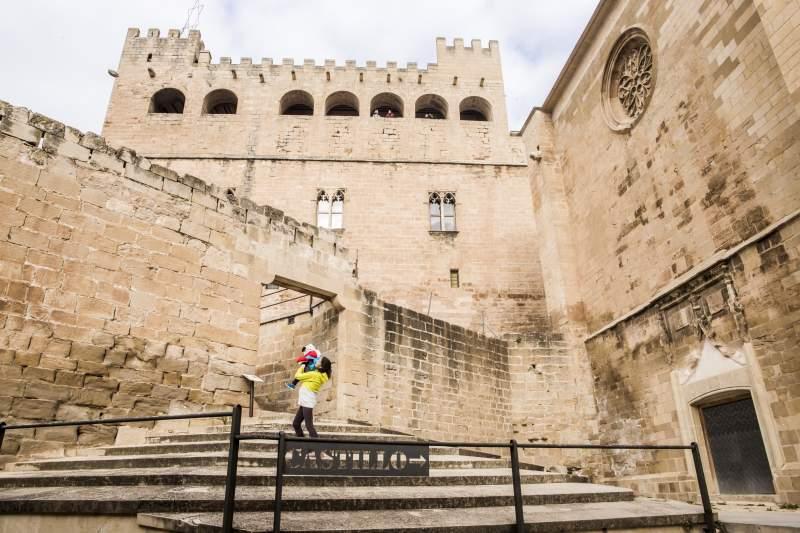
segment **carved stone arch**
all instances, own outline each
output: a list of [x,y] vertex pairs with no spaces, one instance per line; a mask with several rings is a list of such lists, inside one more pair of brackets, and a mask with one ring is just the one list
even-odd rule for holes
[[180,90],[173,88],[163,88],[153,94],[150,100],[149,113],[160,114],[183,114],[185,105],[185,96]]
[[292,90],[283,95],[281,99],[279,111],[281,115],[314,115],[314,101],[312,96],[308,92],[301,90]]
[[491,104],[484,98],[476,96],[471,96],[463,99],[459,106],[460,120],[475,121],[492,121],[492,113]]
[[238,106],[238,97],[232,91],[225,89],[216,89],[207,94],[204,100],[202,111],[203,114],[236,114]]
[[325,105],[325,116],[359,116],[359,103],[358,99],[353,93],[346,91],[339,91],[331,94],[327,97]]
[[404,104],[401,98],[394,93],[384,92],[373,97],[370,106],[370,114],[373,115],[376,110],[381,117],[394,117],[398,118],[403,116],[404,108]]
[[426,94],[421,96],[416,100],[415,107],[415,118],[441,119],[446,119],[448,114],[448,105],[446,100],[441,96],[434,94]]

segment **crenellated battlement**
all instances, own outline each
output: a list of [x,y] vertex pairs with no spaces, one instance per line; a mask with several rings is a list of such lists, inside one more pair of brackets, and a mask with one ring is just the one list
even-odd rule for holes
[[447,45],[447,41],[445,37],[437,37],[436,42],[437,54],[444,53],[451,53],[456,54],[460,53],[471,54],[475,54],[479,53],[490,55],[499,53],[499,43],[495,40],[489,40],[487,48],[482,47],[482,41],[479,39],[472,39],[469,47],[464,45],[464,39],[459,37],[453,39],[453,45]]
[[167,32],[167,37],[162,38],[160,29],[156,28],[148,29],[144,37],[141,36],[141,30],[138,28],[129,28],[127,32],[126,40],[130,41],[134,39],[151,41],[155,39],[179,41],[192,42],[201,42],[200,39],[201,34],[199,30],[189,30],[187,37],[181,37],[181,30],[177,29],[169,29]]
[[262,57],[259,62],[254,62],[251,57],[242,57],[237,64],[229,56],[221,56],[217,62],[212,61],[211,50],[206,50],[199,30],[190,30],[185,38],[181,36],[181,30],[169,29],[166,37],[162,37],[159,29],[149,28],[143,36],[139,28],[129,28],[126,39],[126,49],[123,55],[144,55],[152,61],[157,61],[156,52],[169,48],[174,52],[181,47],[196,65],[206,65],[210,68],[245,69],[279,71],[284,69],[307,72],[311,71],[321,73],[332,70],[343,72],[369,72],[425,74],[436,71],[441,63],[447,64],[451,71],[453,66],[459,66],[466,70],[472,65],[486,66],[495,62],[498,73],[500,67],[499,44],[497,40],[490,40],[487,47],[482,47],[482,41],[478,39],[470,40],[470,46],[465,46],[464,38],[455,38],[449,46],[445,37],[436,38],[437,63],[428,63],[424,68],[413,61],[405,62],[405,67],[395,60],[387,60],[384,66],[379,66],[376,60],[368,60],[361,64],[352,59],[346,59],[343,63],[334,59],[325,59],[322,64],[317,64],[315,59],[304,58],[301,62],[291,58],[282,58],[279,62],[270,57]]
[[[166,31],[129,29],[103,130],[111,138],[151,154],[200,155],[212,148],[214,153],[240,156],[248,153],[296,157],[395,160],[493,161],[506,163],[515,160],[508,138],[505,98],[498,42],[473,40],[466,46],[463,38],[435,40],[436,63],[421,64],[391,60],[379,64],[376,60],[247,57],[214,56],[204,45],[199,31],[190,31],[187,35],[173,29]],[[221,137],[216,130],[230,126]],[[388,116],[390,122],[370,120]],[[345,130],[335,125],[340,123],[349,124]]]
[[198,58],[198,64],[206,65],[211,69],[219,68],[234,69],[282,71],[296,71],[323,73],[327,71],[348,72],[370,72],[423,73],[437,71],[438,63],[428,63],[426,68],[419,68],[416,62],[408,62],[402,67],[395,61],[387,61],[384,66],[378,66],[377,61],[368,60],[360,66],[356,60],[349,59],[341,63],[333,59],[325,59],[321,65],[313,58],[304,58],[301,63],[293,58],[282,58],[278,61],[270,57],[262,57],[259,62],[254,62],[251,57],[241,57],[238,63],[233,62],[232,58],[226,56],[220,57],[218,61],[213,61],[209,51],[202,50]]

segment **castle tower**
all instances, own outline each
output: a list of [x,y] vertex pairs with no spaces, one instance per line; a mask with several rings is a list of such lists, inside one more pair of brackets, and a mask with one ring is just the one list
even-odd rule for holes
[[156,29],[144,35],[132,28],[126,38],[103,132],[111,143],[129,146],[157,163],[236,190],[238,194],[279,208],[297,220],[342,231],[345,243],[359,254],[358,273],[361,284],[414,309],[467,326],[499,332],[536,329],[545,323],[533,225],[532,206],[521,139],[508,133],[499,43],[474,40],[466,47],[463,39],[436,39],[436,63],[427,65],[367,62],[305,61],[242,58],[238,64],[223,56],[215,63],[196,31],[183,38],[173,29],[163,39]]

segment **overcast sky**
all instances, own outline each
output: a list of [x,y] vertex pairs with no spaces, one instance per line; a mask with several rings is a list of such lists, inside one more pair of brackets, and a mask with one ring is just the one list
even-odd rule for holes
[[[485,47],[491,38],[500,42],[511,130],[520,128],[531,108],[542,103],[599,0],[360,0],[199,0],[203,7],[197,28],[216,62],[220,56],[252,57],[255,63],[262,57],[290,57],[300,64],[304,58],[314,58],[319,64],[328,57],[338,62],[353,58],[362,66],[366,60],[376,60],[381,67],[388,61],[397,61],[399,66],[416,61],[421,67],[435,60],[435,37],[444,36],[450,44],[453,38],[481,39]],[[127,27],[160,28],[164,36],[169,28],[183,28],[188,10],[197,0],[4,0],[0,42],[3,57],[0,69],[0,98],[47,115],[85,131],[100,131],[113,82],[106,69],[116,68]]]

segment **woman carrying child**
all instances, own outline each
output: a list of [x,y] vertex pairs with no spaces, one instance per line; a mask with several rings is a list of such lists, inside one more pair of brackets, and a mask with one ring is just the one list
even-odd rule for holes
[[300,382],[298,402],[299,406],[295,417],[293,423],[296,436],[301,437],[305,437],[300,424],[304,421],[310,437],[317,438],[318,436],[313,423],[313,410],[316,405],[318,393],[322,386],[330,379],[332,372],[331,363],[329,359],[323,356],[315,366],[313,370],[306,370],[305,366],[299,367],[294,378]]

